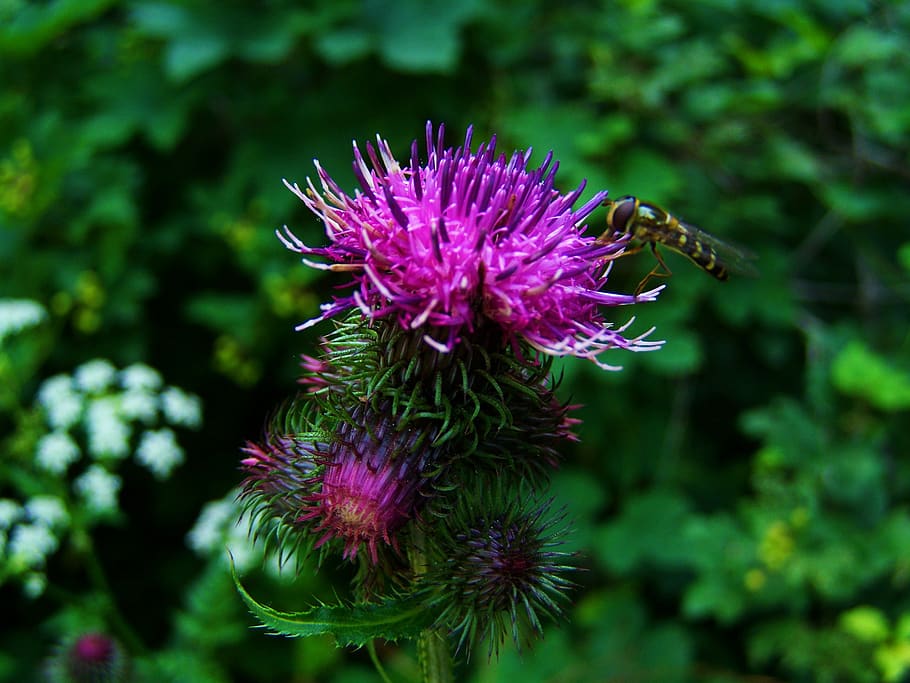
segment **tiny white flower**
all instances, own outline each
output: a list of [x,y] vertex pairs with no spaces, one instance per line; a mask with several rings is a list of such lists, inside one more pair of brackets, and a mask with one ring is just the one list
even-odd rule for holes
[[61,431],[55,431],[43,436],[39,441],[37,445],[36,461],[39,467],[53,474],[62,474],[74,462],[80,457],[80,448],[68,433]]
[[82,413],[83,403],[81,397],[77,394],[73,393],[62,398],[53,404],[46,406],[46,413],[49,425],[55,429],[68,429],[78,421]]
[[96,457],[110,457],[121,458],[129,455],[129,442],[131,431],[129,424],[123,421],[120,416],[116,399],[112,397],[105,397],[91,401],[87,413],[86,424],[89,440],[89,450]]
[[9,543],[9,555],[13,563],[19,563],[26,567],[42,566],[46,557],[58,548],[58,540],[45,524],[33,523],[17,525],[13,530]]
[[157,416],[158,406],[158,399],[156,395],[144,389],[129,389],[121,395],[120,411],[126,418],[134,420],[140,420],[147,424],[154,422]]
[[0,344],[2,344],[6,337],[17,333],[28,327],[33,327],[44,321],[47,317],[47,311],[37,302],[29,300],[1,299],[0,304]]
[[67,525],[69,521],[69,515],[62,500],[59,497],[50,495],[42,495],[31,498],[25,505],[25,511],[28,518],[33,522],[44,525],[50,528]]
[[43,573],[35,572],[30,572],[25,578],[23,582],[23,592],[28,598],[35,599],[42,595],[46,589],[47,585],[47,578]]
[[116,369],[110,362],[104,359],[95,359],[85,363],[76,369],[74,373],[74,380],[76,385],[83,391],[87,393],[99,393],[110,387],[114,380],[116,375]]
[[74,487],[76,491],[83,499],[89,509],[95,512],[110,512],[117,509],[117,496],[122,484],[120,477],[110,473],[99,465],[93,465],[74,481]]
[[187,393],[176,387],[168,387],[162,394],[162,407],[165,417],[170,424],[195,428],[201,424],[201,402],[197,396]]
[[72,378],[68,375],[60,374],[45,380],[38,391],[38,403],[43,407],[48,419],[48,423],[55,429],[67,429],[78,421],[84,404],[81,395],[75,391]]
[[38,391],[38,397],[39,403],[46,406],[48,403],[52,403],[63,395],[75,392],[72,379],[69,375],[63,374],[59,374],[45,380],[42,384]]
[[176,441],[176,436],[173,431],[168,428],[157,430],[149,430],[143,434],[136,452],[136,458],[152,472],[159,479],[167,478],[175,467],[182,463],[184,459],[183,451]]
[[205,505],[193,527],[187,534],[187,545],[199,555],[206,555],[224,545],[226,528],[232,521],[236,514],[234,507],[229,500],[211,501]]
[[196,522],[186,538],[188,546],[201,556],[218,556],[226,564],[229,556],[224,552],[226,547],[230,552],[236,567],[241,571],[260,563],[263,555],[261,543],[255,541],[251,532],[251,519],[248,517],[241,520],[241,509],[236,499],[239,491],[233,490],[223,499],[209,502],[204,506]]
[[23,516],[24,510],[22,506],[16,501],[9,499],[0,499],[0,529],[5,529],[10,527]]
[[139,363],[135,363],[122,370],[120,374],[121,385],[127,390],[144,391],[153,391],[158,389],[162,386],[163,382],[162,378],[158,371],[145,364]]

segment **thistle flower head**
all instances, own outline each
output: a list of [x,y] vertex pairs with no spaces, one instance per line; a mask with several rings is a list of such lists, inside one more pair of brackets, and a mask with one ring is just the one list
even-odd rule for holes
[[320,489],[310,496],[310,505],[300,518],[315,522],[314,534],[320,535],[314,546],[319,547],[336,537],[344,542],[343,558],[352,560],[364,545],[373,564],[377,563],[380,543],[398,549],[397,531],[415,515],[418,502],[418,493],[427,480],[425,474],[430,461],[425,441],[427,435],[412,427],[396,431],[393,421],[367,407],[360,406],[354,410],[350,421],[342,422],[328,449],[319,483]]
[[276,537],[284,551],[298,545],[318,549],[337,539],[343,543],[343,559],[353,559],[364,546],[373,565],[379,561],[379,550],[383,545],[398,549],[397,531],[416,514],[420,499],[417,493],[432,479],[426,473],[431,460],[427,442],[433,437],[413,425],[399,430],[391,417],[366,405],[360,405],[335,426],[334,432],[267,436],[264,445],[248,443],[242,465],[248,474],[240,495],[260,532],[271,527],[270,522],[278,522]]
[[561,517],[550,516],[548,503],[537,501],[521,501],[503,494],[502,487],[491,485],[492,492],[464,495],[444,525],[444,532],[436,539],[438,556],[442,559],[431,572],[431,585],[438,586],[436,603],[440,610],[437,624],[450,629],[457,638],[459,650],[467,648],[477,639],[488,641],[490,655],[497,653],[508,634],[520,647],[522,625],[528,626],[539,635],[542,631],[540,614],[556,619],[562,614],[562,604],[573,584],[565,575],[577,569],[572,565],[572,554],[558,549],[564,531]]
[[[323,221],[330,244],[326,247],[309,247],[288,230],[278,234],[288,248],[304,255],[307,265],[350,274],[350,293],[322,306],[322,314],[298,327],[302,329],[354,307],[366,317],[391,319],[403,328],[423,331],[423,341],[440,351],[449,351],[487,320],[500,329],[505,342],[523,341],[550,355],[572,355],[594,359],[610,347],[648,351],[660,343],[622,336],[625,326],[615,330],[602,316],[601,307],[654,300],[661,287],[635,297],[603,292],[611,259],[625,247],[625,238],[605,242],[584,234],[584,221],[607,196],[602,191],[578,209],[573,209],[585,186],[563,195],[554,186],[557,167],[550,153],[538,168],[528,169],[531,151],[497,155],[495,137],[472,152],[470,128],[461,148],[444,148],[442,125],[435,136],[431,123],[426,128],[427,162],[419,162],[417,141],[412,144],[410,162],[402,166],[392,155],[388,142],[378,137],[376,146],[366,144],[366,158],[354,143],[354,168],[360,187],[351,197],[316,163],[321,190],[308,180],[307,190],[284,182]],[[313,262],[312,255],[328,262]]]

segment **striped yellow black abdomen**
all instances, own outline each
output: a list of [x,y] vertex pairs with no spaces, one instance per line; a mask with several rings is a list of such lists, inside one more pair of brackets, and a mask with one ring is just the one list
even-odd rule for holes
[[728,279],[728,272],[726,267],[719,258],[715,249],[703,239],[701,231],[672,217],[664,238],[660,242],[686,256],[698,266],[719,280],[723,281]]

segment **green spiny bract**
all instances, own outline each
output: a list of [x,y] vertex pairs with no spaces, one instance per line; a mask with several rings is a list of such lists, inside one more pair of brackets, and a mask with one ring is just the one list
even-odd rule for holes
[[508,636],[519,648],[524,637],[542,632],[541,616],[557,620],[568,601],[568,593],[574,585],[567,575],[576,570],[573,554],[560,549],[566,526],[562,515],[549,512],[550,502],[527,496],[523,491],[491,481],[462,492],[450,514],[433,527],[429,567],[425,580],[432,610],[439,612],[435,625],[452,633],[460,650],[468,652],[476,642],[487,642],[489,655],[495,654]]

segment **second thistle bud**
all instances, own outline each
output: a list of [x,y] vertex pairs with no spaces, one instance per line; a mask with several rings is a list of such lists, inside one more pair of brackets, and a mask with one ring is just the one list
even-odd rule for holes
[[437,593],[436,603],[440,609],[437,624],[450,630],[458,641],[459,649],[469,649],[475,640],[487,641],[490,654],[497,653],[507,635],[520,647],[523,628],[529,628],[538,635],[542,632],[541,615],[555,619],[560,617],[569,592],[574,585],[566,576],[575,569],[573,554],[559,549],[564,531],[561,517],[551,517],[548,504],[537,500],[523,501],[510,496],[499,486],[490,486],[487,491],[463,496],[445,523],[445,533],[436,539],[438,562],[430,576],[430,584]]

